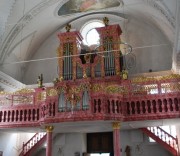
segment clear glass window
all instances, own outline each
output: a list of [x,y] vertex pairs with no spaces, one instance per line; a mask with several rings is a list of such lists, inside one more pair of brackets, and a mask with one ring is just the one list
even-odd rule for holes
[[100,38],[98,33],[95,28],[99,27],[103,27],[104,25],[104,23],[102,21],[98,20],[93,20],[89,22],[84,25],[81,30],[81,33],[83,37],[83,42],[84,44],[89,46],[94,45],[99,45],[99,42]]

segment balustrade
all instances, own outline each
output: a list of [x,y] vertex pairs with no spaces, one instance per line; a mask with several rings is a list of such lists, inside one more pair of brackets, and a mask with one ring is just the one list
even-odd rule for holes
[[36,144],[37,146],[38,141],[40,144],[39,140],[40,141],[44,138],[46,137],[46,133],[44,132],[45,133],[41,132],[43,133],[37,133],[27,142],[24,144],[23,142],[23,149],[21,153],[20,152],[20,156],[23,156],[31,150],[33,146],[34,147]]
[[7,108],[0,111],[0,123],[22,123],[35,122],[39,121],[39,108],[37,107],[30,107],[28,108],[14,108],[16,109],[11,108],[7,109]]
[[177,97],[177,96],[169,98],[164,97],[160,97],[157,99],[156,100],[152,99],[141,99],[128,101],[126,103],[126,111],[128,116],[137,115],[135,116],[144,115],[161,115],[170,114],[179,113],[180,107],[180,103]]
[[168,145],[177,150],[177,146],[178,142],[177,138],[174,137],[161,128],[159,127],[148,127],[148,131],[149,130],[159,138],[168,144]]
[[77,85],[78,96],[80,99],[79,101],[72,105],[71,102],[66,99],[66,94],[64,94],[64,104],[59,104],[58,93],[55,87],[45,88],[38,89],[28,93],[6,94],[0,94],[0,124],[13,124],[18,123],[27,124],[30,122],[36,122],[37,126],[39,122],[47,118],[62,118],[65,122],[67,117],[70,121],[69,115],[73,110],[73,117],[78,117],[78,120],[81,120],[81,114],[86,114],[86,119],[92,115],[92,114],[100,116],[113,117],[122,117],[123,115],[125,121],[136,120],[148,119],[169,118],[178,117],[180,110],[179,85],[179,81],[175,79],[174,80],[152,81],[143,82],[126,80],[121,82],[119,82],[120,79],[115,76],[113,79],[114,84],[108,85],[110,79],[105,80],[99,83],[99,80],[94,81],[90,82],[86,79],[88,83],[94,85],[95,90],[89,91],[87,89],[87,97],[90,92],[89,98],[87,103],[80,97],[84,95],[84,90],[78,86],[80,84],[80,80]]

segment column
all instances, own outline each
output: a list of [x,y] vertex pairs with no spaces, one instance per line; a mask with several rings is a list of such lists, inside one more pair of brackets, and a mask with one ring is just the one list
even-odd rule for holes
[[113,140],[114,152],[114,156],[120,156],[121,155],[120,152],[120,122],[114,122],[112,123],[113,131]]
[[46,151],[46,156],[52,156],[52,132],[54,128],[53,126],[47,126],[45,128],[47,133],[47,137],[46,140],[47,144]]

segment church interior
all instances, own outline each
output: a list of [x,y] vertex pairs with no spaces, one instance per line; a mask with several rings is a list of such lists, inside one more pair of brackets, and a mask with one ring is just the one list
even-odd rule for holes
[[180,113],[180,0],[72,0],[0,0],[0,156],[102,156],[180,156],[180,127],[179,123]]

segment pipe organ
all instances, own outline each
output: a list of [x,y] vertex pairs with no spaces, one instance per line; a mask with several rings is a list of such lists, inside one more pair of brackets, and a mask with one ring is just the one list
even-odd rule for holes
[[91,77],[91,78],[109,76],[113,76],[120,75],[120,71],[121,73],[123,66],[122,68],[123,63],[121,58],[120,45],[120,40],[121,42],[120,36],[122,32],[120,26],[118,25],[107,25],[107,23],[106,22],[105,27],[96,28],[97,32],[99,33],[100,39],[100,44],[98,48],[94,49],[93,50],[89,48],[89,51],[81,48],[82,37],[79,31],[74,31],[70,32],[68,28],[67,32],[61,33],[58,34],[59,40],[60,40],[60,44],[58,49],[58,53],[59,77],[60,80],[73,80]]
[[120,36],[122,32],[120,26],[118,25],[109,25],[111,26],[106,25],[105,27],[96,28],[100,36],[100,44],[99,51],[102,52],[100,51],[104,52],[101,56],[101,75],[102,77],[107,76],[120,75],[120,73],[122,69],[121,65],[122,65],[120,57]]
[[82,39],[82,38],[81,34],[77,31],[70,32],[68,31],[64,33],[60,33],[59,32],[58,37],[60,41],[60,44],[58,50],[58,56],[59,74],[59,79],[70,80],[75,80],[76,78],[76,56],[78,53],[79,49]]

